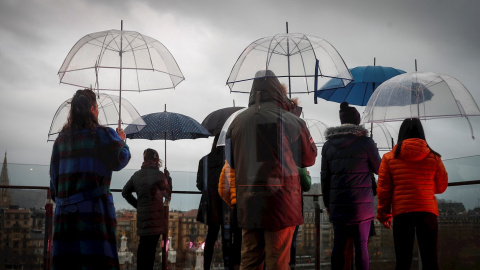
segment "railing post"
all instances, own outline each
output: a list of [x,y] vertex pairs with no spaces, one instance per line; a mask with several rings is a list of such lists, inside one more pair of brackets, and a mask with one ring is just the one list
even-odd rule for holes
[[166,199],[164,205],[164,210],[166,214],[167,232],[162,234],[162,270],[167,270],[167,263],[168,258],[167,253],[168,237],[168,233],[169,215],[169,204],[170,200],[168,199]]
[[49,188],[47,191],[47,195],[45,207],[46,212],[45,217],[45,227],[44,250],[44,258],[43,269],[46,270],[50,270],[50,265],[52,256],[52,252],[53,220],[53,204],[51,196],[51,192]]
[[315,209],[315,217],[314,215],[315,221],[315,269],[318,270],[321,268],[321,250],[322,228],[322,217],[323,209],[320,208],[319,197],[320,196],[313,196],[313,198]]

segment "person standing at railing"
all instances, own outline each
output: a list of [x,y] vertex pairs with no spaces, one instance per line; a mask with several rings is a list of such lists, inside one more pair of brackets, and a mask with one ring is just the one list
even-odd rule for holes
[[378,200],[377,219],[389,230],[392,226],[392,216],[393,218],[393,232],[396,260],[396,270],[411,269],[414,241],[416,235],[421,257],[422,269],[439,269],[437,249],[438,233],[438,225],[437,218],[439,214],[438,205],[435,195],[443,193],[448,185],[448,175],[440,155],[431,149],[426,141],[424,130],[419,118],[409,118],[404,120],[399,130],[397,144],[392,150],[384,155],[381,163],[377,191]]
[[334,241],[331,260],[332,270],[343,270],[345,262],[345,250],[349,238],[353,238],[355,249],[355,261],[356,269],[369,269],[368,239],[372,221],[375,217],[374,200],[372,185],[372,172],[377,174],[381,160],[375,143],[372,138],[368,136],[368,130],[360,126],[360,115],[354,107],[349,106],[347,102],[343,102],[340,106],[339,115],[342,126],[328,128],[325,133],[327,140],[323,146],[322,151],[321,176],[321,184],[324,203],[334,230]]
[[302,203],[302,197],[298,167],[308,167],[314,164],[317,153],[317,149],[304,121],[291,112],[291,102],[285,94],[279,80],[271,70],[263,70],[256,73],[251,89],[248,108],[236,116],[227,131],[226,138],[226,158],[228,163],[235,171],[235,186],[238,224],[242,231],[241,269],[263,269],[264,263],[267,270],[276,269],[289,269],[290,248],[295,226],[303,224]]
[[214,246],[217,240],[219,231],[221,231],[222,247],[222,252],[224,264],[224,269],[233,269],[240,264],[240,256],[241,234],[236,223],[236,218],[231,219],[233,210],[227,204],[220,196],[218,192],[219,180],[225,160],[224,150],[223,146],[216,147],[219,137],[218,133],[214,139],[210,153],[199,160],[196,182],[196,186],[202,193],[197,216],[197,221],[207,225],[208,229],[207,235],[205,240],[203,269],[210,269],[211,264],[214,251]]
[[126,166],[131,158],[129,149],[125,142],[125,134],[122,129],[117,129],[117,133],[111,128],[101,126],[98,122],[98,108],[95,94],[92,90],[84,89],[76,92],[71,101],[71,107],[67,122],[62,129],[53,146],[50,168],[50,186],[52,197],[56,204],[54,219],[52,269],[119,269],[119,264],[116,241],[116,215],[110,188],[112,172],[120,170]]
[[[162,168],[162,162],[156,150],[149,148],[143,152],[144,161],[140,170],[134,173],[124,186],[122,191],[122,195],[127,201],[131,205],[137,210],[137,234],[140,238],[137,250],[137,270],[153,269],[157,245],[161,234],[165,235],[168,231],[168,217],[169,213],[165,209],[164,204],[164,200],[169,200],[172,192],[172,179],[167,168],[163,172],[158,168]],[[133,192],[137,194],[137,198],[133,197]]]

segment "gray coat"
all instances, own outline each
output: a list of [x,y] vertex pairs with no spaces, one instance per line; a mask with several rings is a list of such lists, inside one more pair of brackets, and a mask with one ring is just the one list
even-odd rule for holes
[[235,169],[235,176],[238,224],[241,229],[260,229],[275,230],[303,224],[301,184],[298,167],[307,167],[313,165],[317,154],[317,150],[304,121],[290,112],[289,104],[281,86],[277,79],[271,77],[266,79],[255,79],[250,93],[249,108],[240,114],[234,119],[227,132],[226,138],[227,158],[231,167]]
[[[122,196],[133,206],[137,209],[137,235],[141,236],[146,235],[152,235],[164,233],[168,232],[168,211],[165,211],[163,201],[164,197],[169,198],[172,191],[172,181],[171,177],[167,178],[163,172],[155,168],[142,168],[142,169],[134,173],[134,174],[126,184],[122,191]],[[135,192],[137,196],[137,199],[131,194]]]

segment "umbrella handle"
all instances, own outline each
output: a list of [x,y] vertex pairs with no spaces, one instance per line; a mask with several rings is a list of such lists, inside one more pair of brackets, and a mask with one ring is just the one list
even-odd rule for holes
[[167,138],[166,133],[165,131],[165,141],[164,139],[165,143],[165,169],[167,169],[167,143],[166,136]]

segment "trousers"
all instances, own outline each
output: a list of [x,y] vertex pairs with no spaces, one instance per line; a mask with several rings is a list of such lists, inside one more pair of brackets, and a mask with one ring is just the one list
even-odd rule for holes
[[393,229],[394,243],[396,258],[396,270],[406,269],[410,269],[412,261],[414,243],[415,235],[416,235],[422,263],[422,269],[426,270],[435,269],[433,270],[439,269],[438,262],[437,246],[438,238],[438,223],[436,214],[425,212],[411,212],[398,215],[393,218]]
[[160,237],[160,233],[156,235],[150,235],[140,236],[139,243],[137,251],[137,270],[149,270],[153,269],[155,259],[156,249]]
[[333,270],[343,270],[345,262],[345,250],[348,238],[353,238],[354,245],[355,249],[355,263],[356,269],[361,269],[368,270],[369,268],[368,239],[370,231],[371,222],[367,221],[359,224],[350,225],[340,224],[333,224],[334,234],[334,244],[332,252],[331,264]]
[[285,270],[290,269],[289,265],[290,257],[290,248],[295,227],[294,225],[283,229],[274,231],[261,229],[242,229],[242,241],[241,262],[240,269],[254,269],[263,270],[265,265],[265,270]]

